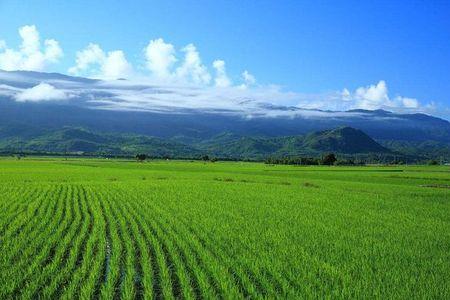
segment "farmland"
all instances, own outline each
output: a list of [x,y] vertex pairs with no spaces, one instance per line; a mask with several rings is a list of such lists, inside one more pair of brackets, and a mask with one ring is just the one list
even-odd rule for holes
[[0,159],[0,299],[73,298],[133,299],[170,298],[200,299],[223,298],[429,298],[450,299],[450,166],[348,167],[319,167],[275,166],[253,163],[221,162],[157,161],[143,162],[85,159],[42,159]]

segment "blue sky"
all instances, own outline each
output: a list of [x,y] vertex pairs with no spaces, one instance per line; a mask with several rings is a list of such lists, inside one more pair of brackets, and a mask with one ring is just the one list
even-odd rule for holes
[[[303,97],[314,98],[316,102],[325,102],[342,92],[341,99],[353,98],[363,104],[374,99],[382,109],[385,98],[392,103],[410,103],[416,99],[419,105],[402,105],[408,108],[433,108],[436,114],[447,116],[450,100],[447,89],[450,85],[450,2],[443,1],[356,1],[130,1],[20,1],[2,0],[0,4],[0,38],[6,45],[2,48],[19,49],[21,41],[18,30],[25,25],[34,25],[44,43],[44,39],[55,39],[65,55],[45,65],[45,70],[66,73],[76,65],[76,55],[91,43],[98,45],[106,58],[109,51],[121,50],[135,73],[149,75],[148,62],[144,51],[151,40],[163,39],[165,45],[172,45],[177,62],[172,65],[174,71],[183,61],[183,47],[192,43],[211,76],[211,85],[216,81],[220,66],[213,67],[214,60],[224,60],[226,68],[226,79],[234,85],[242,85],[242,73],[246,70],[256,78],[256,85],[263,86],[278,85]],[[89,69],[77,69],[80,75],[89,75]],[[333,104],[317,107],[334,109],[341,106]]]

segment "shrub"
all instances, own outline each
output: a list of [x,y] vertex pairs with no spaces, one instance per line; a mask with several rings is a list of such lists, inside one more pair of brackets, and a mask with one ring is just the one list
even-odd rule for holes
[[141,162],[146,160],[148,157],[146,154],[138,154],[134,157],[136,157],[136,160]]
[[325,165],[333,165],[336,161],[337,160],[335,154],[331,153],[326,155],[325,155],[322,160],[322,164]]

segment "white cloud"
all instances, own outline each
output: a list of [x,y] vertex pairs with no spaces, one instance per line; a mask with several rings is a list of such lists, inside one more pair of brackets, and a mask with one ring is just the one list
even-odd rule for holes
[[105,58],[104,62],[101,67],[102,69],[102,73],[105,78],[111,78],[116,79],[122,77],[127,77],[131,74],[132,70],[131,66],[126,59],[123,51],[118,50],[112,51],[108,53]]
[[[239,86],[233,86],[218,88],[214,86],[196,86],[174,82],[159,83],[152,79],[146,78],[133,78],[125,81],[107,80],[94,81],[74,80],[67,78],[63,80],[58,76],[41,78],[40,74],[0,72],[0,95],[20,101],[42,101],[71,99],[72,104],[101,109],[183,113],[194,110],[224,114],[234,114],[253,117],[293,117],[297,116],[308,117],[337,117],[359,113],[342,112],[351,109],[360,108],[356,91],[333,92],[314,95],[284,91],[281,87],[273,85],[266,86],[260,85],[243,89]],[[384,106],[376,108],[383,108],[396,112],[422,112],[431,113],[436,112],[437,107],[434,103],[422,105],[415,99],[398,96],[388,100],[397,106],[389,108]],[[24,83],[36,85],[32,88],[23,88]],[[360,91],[358,97],[366,95]],[[375,95],[372,99],[378,99]]]
[[59,46],[59,44],[56,40],[50,39],[49,40],[45,40],[44,45],[45,43],[45,51],[44,53],[45,57],[49,62],[56,63],[58,62],[59,58],[63,56],[63,54],[62,50]]
[[250,85],[252,85],[256,83],[256,81],[255,77],[246,70],[242,73],[242,76],[244,80],[245,84]]
[[76,57],[76,65],[68,70],[70,74],[75,74],[77,75],[81,73],[85,72],[90,68],[92,64],[101,64],[102,60],[103,60],[105,55],[102,49],[96,44],[90,43],[86,48],[82,50],[77,52]]
[[417,108],[419,107],[419,103],[417,99],[404,97],[397,97],[396,100],[402,103],[405,108]]
[[341,93],[342,99],[344,101],[351,101],[351,95],[350,91],[346,88],[344,88]]
[[154,77],[162,79],[166,79],[172,76],[171,69],[174,64],[177,60],[175,56],[175,50],[173,44],[165,43],[163,39],[160,38],[155,40],[151,40],[147,46],[144,50],[146,60],[146,64],[147,68],[151,71]]
[[[171,44],[166,42],[161,38],[150,40],[143,52],[145,63],[145,67],[150,73],[150,77],[156,84],[169,84],[206,86],[210,86],[212,77],[208,69],[203,63],[199,52],[194,44],[189,44],[180,50],[185,54],[182,59],[177,59],[175,47]],[[91,43],[84,49],[77,52],[76,59],[76,64],[68,70],[69,74],[107,79],[115,79],[119,77],[147,78],[142,74],[136,74],[122,51],[113,51],[106,54],[98,44]],[[215,60],[212,65],[216,73],[214,79],[213,84],[217,87],[231,87],[232,83],[226,72],[225,62],[222,60]],[[256,81],[253,75],[246,71],[242,73],[244,83],[241,87],[245,87],[254,85]]]
[[369,109],[374,109],[379,108],[383,106],[392,106],[391,102],[388,95],[388,90],[385,81],[381,80],[376,85],[372,85],[365,87],[360,87],[355,91],[354,96],[357,102],[358,108]]
[[[199,110],[203,112],[214,112],[228,114],[257,115],[264,116],[286,115],[290,116],[297,113],[303,113],[299,110],[285,110],[283,106],[272,108],[271,102],[290,102],[298,96],[294,93],[285,92],[274,86],[260,87],[252,89],[242,89],[236,86],[218,88],[214,86],[206,86],[202,87],[189,85],[170,84],[160,85],[152,81],[139,81],[131,80],[129,81],[105,81],[97,83],[88,90],[92,92],[89,103],[98,108],[116,110],[128,110],[181,113],[191,110]],[[112,96],[105,96],[106,93],[112,93]],[[99,96],[95,96],[98,91]]]
[[240,89],[241,88],[245,89],[252,86],[256,84],[256,80],[254,76],[246,70],[241,74],[243,81],[244,82],[240,85]]
[[22,39],[22,43],[20,47],[23,53],[28,54],[26,55],[31,55],[37,52],[39,52],[40,44],[40,38],[39,33],[34,25],[32,26],[24,26],[19,29],[19,33]]
[[69,74],[80,75],[110,79],[114,79],[131,76],[133,72],[133,69],[130,63],[126,60],[125,55],[122,50],[117,50],[106,53],[102,50],[100,46],[96,44],[91,43],[84,49],[76,53],[76,65],[68,69]]
[[206,67],[202,63],[199,53],[196,48],[193,44],[190,44],[185,47],[182,50],[185,54],[184,60],[181,66],[177,68],[176,73],[177,78],[187,83],[191,83],[199,85],[205,85],[209,84],[211,80],[211,76]]
[[227,87],[231,86],[231,82],[226,73],[225,64],[226,63],[222,60],[216,60],[213,62],[213,66],[216,71],[216,76],[214,80],[215,82],[215,86],[218,87]]
[[21,91],[20,89],[9,85],[1,84],[0,85],[0,96],[5,96],[7,97],[14,98],[15,94],[19,91]]
[[352,94],[348,89],[344,89],[341,93],[338,93],[338,97],[335,96],[330,98],[330,102],[338,102],[338,107],[340,102],[342,109],[366,109],[370,110],[377,109],[385,109],[397,111],[420,108],[420,104],[417,99],[399,96],[392,98],[390,97],[387,85],[384,80],[380,80],[377,84],[373,84],[368,86],[357,88]]
[[57,89],[53,86],[49,84],[45,83],[41,83],[31,88],[26,89],[15,95],[16,100],[20,102],[29,101],[33,102],[46,101],[61,100],[65,100],[69,98],[69,97],[64,91]]
[[338,92],[330,92],[310,95],[297,94],[298,101],[295,105],[302,108],[326,110],[343,111],[355,109],[362,109],[371,110],[382,109],[400,113],[423,112],[433,113],[433,108],[429,105],[422,105],[418,100],[413,98],[400,96],[390,97],[387,84],[384,80],[380,80],[377,84],[373,84],[357,88],[353,92],[346,88]]
[[[133,96],[133,107],[143,102],[163,106],[165,100],[169,107],[174,97],[183,103],[183,108],[189,108],[189,100],[195,108],[202,101],[209,103],[212,99],[224,108],[228,107],[227,100],[236,103],[244,103],[251,101],[311,109],[331,110],[368,109],[385,109],[395,111],[426,111],[432,109],[433,105],[422,105],[417,99],[400,96],[390,97],[386,82],[382,80],[375,84],[360,87],[352,91],[344,89],[340,92],[335,91],[314,95],[308,95],[297,93],[282,92],[279,87],[256,84],[256,79],[248,70],[242,71],[240,84],[234,85],[227,74],[225,62],[217,59],[212,63],[213,77],[202,60],[199,52],[193,44],[189,44],[180,50],[185,56],[178,59],[174,45],[165,42],[161,37],[150,41],[143,51],[146,69],[150,71],[152,77],[136,74],[131,64],[127,61],[125,53],[120,50],[106,52],[97,44],[91,43],[84,49],[77,51],[75,65],[68,70],[69,74],[107,79],[129,78],[135,82],[139,78],[156,86],[166,88],[168,92],[155,95],[151,92]],[[47,39],[42,42],[35,25],[20,27],[19,32],[22,41],[18,49],[9,49],[4,41],[0,39],[0,69],[9,70],[28,70],[43,71],[49,64],[58,62],[64,53],[55,39]],[[38,80],[32,83],[38,85],[22,92],[2,87],[1,94],[13,95],[19,101],[30,101],[53,100],[55,95],[63,100],[66,95],[56,82]],[[151,84],[146,87],[151,90]],[[156,98],[157,103],[151,101]],[[190,96],[182,95],[183,92]]]
[[34,25],[27,25],[19,28],[19,34],[22,40],[19,50],[8,48],[4,41],[0,41],[0,69],[7,70],[18,70],[43,71],[51,63],[56,63],[63,56],[63,52],[57,41],[52,39],[48,39],[44,41],[44,47],[41,47],[40,36],[38,31]]

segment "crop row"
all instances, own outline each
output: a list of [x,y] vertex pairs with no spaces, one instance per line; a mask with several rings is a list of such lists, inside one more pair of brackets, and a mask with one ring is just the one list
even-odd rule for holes
[[225,297],[254,297],[272,295],[288,294],[294,290],[293,278],[282,277],[277,273],[247,262],[236,263],[230,248],[221,247],[207,229],[191,225],[188,219],[173,217],[173,213],[159,201],[153,201],[142,194],[130,192],[125,188],[62,183],[57,185],[31,186],[25,189],[4,188],[0,224],[1,235],[0,246],[1,255],[0,298],[7,299],[63,298],[67,299],[80,298],[122,298],[126,299],[177,298],[195,299]]

